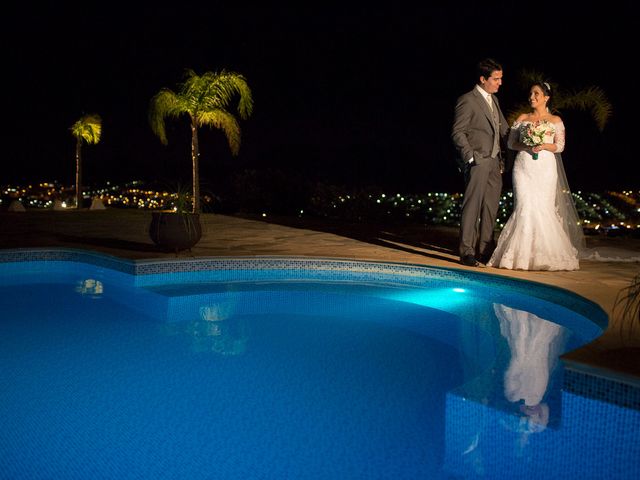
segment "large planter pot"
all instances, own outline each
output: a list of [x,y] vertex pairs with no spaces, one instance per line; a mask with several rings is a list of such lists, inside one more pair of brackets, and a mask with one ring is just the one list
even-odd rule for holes
[[152,220],[149,229],[149,233],[150,237],[154,243],[166,251],[177,252],[190,249],[201,239],[202,231],[199,214],[167,212],[159,211],[161,212],[152,212]]

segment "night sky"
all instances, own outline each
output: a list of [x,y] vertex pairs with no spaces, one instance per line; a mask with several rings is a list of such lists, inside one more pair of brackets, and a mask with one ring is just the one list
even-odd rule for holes
[[463,183],[454,163],[449,131],[456,97],[473,87],[476,61],[489,55],[504,65],[504,83],[498,95],[504,111],[527,95],[516,80],[519,69],[538,69],[562,87],[576,89],[595,84],[604,89],[613,105],[613,116],[602,134],[585,113],[561,112],[568,132],[564,162],[572,189],[602,190],[640,187],[640,162],[635,144],[636,134],[637,79],[629,73],[637,56],[635,46],[639,25],[630,2],[606,2],[586,11],[582,1],[556,8],[553,2],[484,2],[472,8],[453,1],[450,6],[408,7],[351,7],[299,6],[287,8],[232,7],[214,2],[140,6],[95,1],[62,8],[55,1],[43,6],[11,6],[4,14],[0,36],[3,46],[2,88],[4,99],[0,184],[46,180],[74,183],[74,140],[68,128],[85,113],[99,113],[104,120],[101,143],[83,148],[85,184],[140,179],[164,182],[191,178],[188,119],[168,122],[169,145],[163,147],[146,122],[150,98],[163,87],[175,88],[187,67],[199,73],[224,69],[244,74],[252,90],[255,104],[253,117],[241,123],[243,139],[239,157],[232,157],[221,132],[201,130],[202,179],[213,184],[235,171],[277,169],[316,180],[349,186],[372,185],[407,192],[460,191]]

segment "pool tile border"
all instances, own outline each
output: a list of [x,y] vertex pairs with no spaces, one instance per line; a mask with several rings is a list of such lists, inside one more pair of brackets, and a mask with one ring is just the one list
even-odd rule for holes
[[[306,272],[323,272],[322,278],[331,278],[330,272],[349,272],[356,275],[355,279],[360,280],[370,279],[374,275],[379,275],[381,279],[387,280],[393,276],[401,276],[419,285],[432,278],[489,284],[494,288],[503,285],[540,299],[555,303],[561,293],[563,306],[591,319],[604,330],[608,323],[607,315],[597,304],[568,290],[530,281],[503,277],[485,273],[411,264],[316,257],[274,256],[234,257],[209,257],[143,260],[128,260],[103,254],[82,250],[58,248],[47,249],[17,249],[0,251],[0,264],[19,261],[67,261],[80,262],[114,270],[135,276],[139,279],[143,279],[147,276],[188,272],[216,272],[252,270],[272,271],[279,270]],[[149,280],[139,280],[135,284],[144,284]]]
[[581,368],[571,364],[567,364],[564,373],[563,386],[565,390],[582,396],[601,401],[615,404],[622,407],[640,410],[640,379],[636,379],[629,377],[625,378],[616,375],[616,379],[608,378],[601,371],[594,369],[591,371],[585,368]]

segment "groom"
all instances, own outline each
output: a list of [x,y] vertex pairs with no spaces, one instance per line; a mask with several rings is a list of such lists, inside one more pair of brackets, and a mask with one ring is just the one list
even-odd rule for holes
[[495,247],[494,230],[502,187],[502,173],[504,166],[501,150],[501,144],[508,132],[507,122],[500,109],[498,101],[495,95],[502,83],[502,67],[494,59],[484,59],[477,64],[476,84],[472,90],[459,97],[456,104],[452,132],[452,140],[457,152],[459,166],[464,175],[465,187],[462,209],[459,250],[461,263],[468,266],[477,266],[488,261]]

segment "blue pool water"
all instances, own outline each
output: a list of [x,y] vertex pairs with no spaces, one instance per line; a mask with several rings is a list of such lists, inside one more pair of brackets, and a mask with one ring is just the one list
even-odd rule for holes
[[261,269],[161,273],[138,276],[75,261],[0,263],[0,479],[165,479],[536,478],[639,478],[640,411],[572,394],[562,388],[563,366],[557,357],[600,336],[603,327],[575,297],[559,303],[551,300],[571,295],[559,291],[535,295],[537,287],[520,283],[494,285],[484,280],[452,275],[404,276],[333,271],[327,273]]

